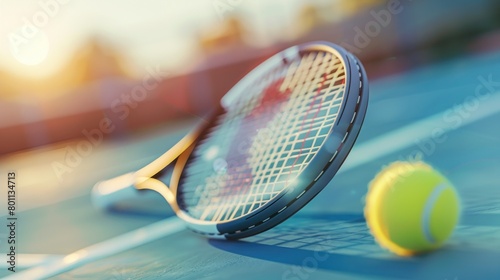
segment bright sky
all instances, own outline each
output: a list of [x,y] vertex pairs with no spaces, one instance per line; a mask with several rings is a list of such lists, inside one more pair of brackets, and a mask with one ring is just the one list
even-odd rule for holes
[[[264,44],[283,36],[283,29],[290,24],[304,0],[127,0],[0,0],[0,71],[5,70],[18,74],[39,77],[49,75],[58,69],[71,56],[75,49],[92,36],[97,36],[123,52],[138,67],[149,65],[178,65],[196,55],[195,34],[221,20],[221,11],[217,7],[234,9],[240,12],[256,38],[255,44]],[[314,2],[325,2],[318,0]]]

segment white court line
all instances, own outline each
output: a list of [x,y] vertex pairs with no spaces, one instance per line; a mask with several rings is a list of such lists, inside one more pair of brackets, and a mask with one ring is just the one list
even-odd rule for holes
[[171,217],[166,219],[110,239],[90,246],[79,250],[67,255],[63,258],[45,265],[41,265],[24,271],[18,272],[3,279],[17,279],[21,280],[30,279],[44,279],[78,267],[87,263],[113,255],[150,242],[155,240],[181,231],[186,228],[185,223],[177,217]]
[[[435,128],[440,128],[448,132],[488,117],[500,112],[500,93],[490,94],[487,99],[480,101],[478,109],[471,113],[469,117],[461,119],[460,125],[448,122],[443,118],[447,111],[437,114],[371,140],[357,145],[341,169],[342,172],[349,170],[386,155],[415,145],[416,140],[431,137]],[[12,276],[4,279],[44,279],[78,267],[87,263],[113,255],[184,230],[186,227],[183,221],[174,216],[164,220],[79,250],[60,259],[45,265],[41,265],[25,271],[19,272]]]
[[[461,119],[460,125],[454,122],[445,121],[445,116],[448,110],[418,121],[409,125],[385,134],[381,136],[365,142],[356,145],[339,171],[344,172],[384,156],[412,146],[416,146],[417,141],[432,137],[433,132],[436,128],[441,129],[447,133],[462,127],[493,115],[500,112],[500,91],[489,96],[479,102],[477,109],[470,112],[470,116]],[[461,116],[456,113],[452,116]],[[465,106],[463,103],[457,106]]]

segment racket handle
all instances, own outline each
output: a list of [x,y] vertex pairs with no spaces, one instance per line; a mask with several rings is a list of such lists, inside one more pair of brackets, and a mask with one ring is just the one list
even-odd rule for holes
[[91,192],[91,200],[93,205],[99,209],[108,209],[113,207],[116,203],[124,201],[131,199],[136,198],[138,194],[138,190],[134,187],[135,177],[135,172],[131,172],[114,178],[96,183],[93,188]]

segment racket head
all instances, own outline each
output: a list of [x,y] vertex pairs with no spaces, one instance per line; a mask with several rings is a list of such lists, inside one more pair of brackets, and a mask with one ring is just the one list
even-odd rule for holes
[[363,122],[368,102],[368,84],[365,72],[360,62],[352,55],[339,46],[326,42],[312,42],[287,49],[275,55],[258,66],[248,74],[223,97],[220,106],[201,129],[198,141],[192,144],[177,160],[170,184],[176,199],[174,207],[178,216],[185,220],[193,231],[210,236],[237,239],[253,235],[273,227],[292,215],[306,204],[325,187],[338,170],[353,146]]

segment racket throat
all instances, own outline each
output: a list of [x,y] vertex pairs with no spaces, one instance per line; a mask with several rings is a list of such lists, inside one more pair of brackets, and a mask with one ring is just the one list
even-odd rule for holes
[[179,209],[176,202],[175,195],[165,183],[160,180],[156,178],[147,177],[143,177],[137,176],[136,178],[135,185],[136,189],[141,190],[151,190],[155,191],[161,195],[171,206],[176,213]]

